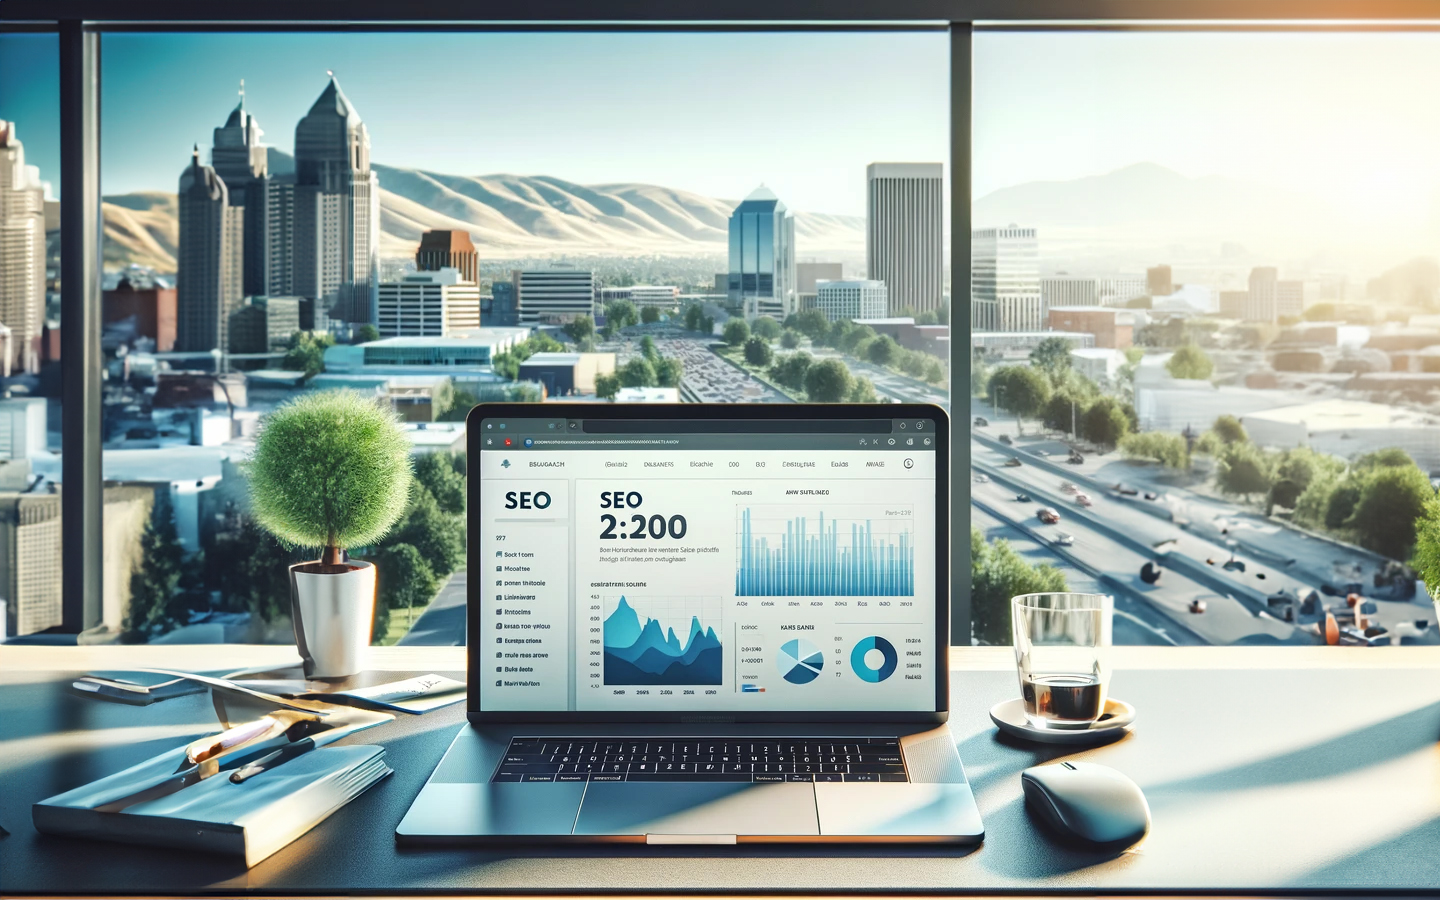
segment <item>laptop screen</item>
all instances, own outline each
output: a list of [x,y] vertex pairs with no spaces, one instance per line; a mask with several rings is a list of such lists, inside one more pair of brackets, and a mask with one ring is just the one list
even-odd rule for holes
[[468,578],[478,579],[478,642],[475,648],[480,710],[487,712],[674,713],[919,712],[936,710],[939,642],[937,588],[937,462],[943,417],[721,420],[609,417],[599,407],[594,417],[471,416],[471,447],[479,446],[478,541],[473,534]]

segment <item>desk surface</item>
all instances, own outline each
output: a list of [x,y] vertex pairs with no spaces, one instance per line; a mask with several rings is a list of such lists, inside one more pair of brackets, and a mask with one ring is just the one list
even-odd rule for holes
[[[954,658],[951,725],[986,824],[987,839],[975,849],[799,847],[791,849],[595,848],[397,849],[392,832],[463,720],[462,707],[399,720],[359,739],[386,745],[395,773],[303,838],[249,871],[225,858],[38,835],[29,820],[32,802],[126,766],[215,727],[204,694],[137,709],[92,701],[65,692],[65,673],[96,667],[117,668],[144,649],[148,665],[211,665],[265,660],[276,648],[177,649],[161,664],[155,648],[0,650],[0,825],[13,833],[0,839],[0,893],[121,893],[572,891],[1009,891],[1330,891],[1365,888],[1433,892],[1440,875],[1440,647],[1363,650],[1308,648],[1118,648],[1114,693],[1139,708],[1134,733],[1113,744],[1072,753],[998,738],[985,713],[992,704],[1016,693],[1009,649],[960,651]],[[1069,755],[1111,765],[1133,777],[1147,793],[1155,825],[1145,842],[1120,855],[1060,847],[1033,826],[1023,807],[1018,775],[1024,767]],[[376,668],[450,672],[464,665],[458,650],[417,648],[377,654]]]

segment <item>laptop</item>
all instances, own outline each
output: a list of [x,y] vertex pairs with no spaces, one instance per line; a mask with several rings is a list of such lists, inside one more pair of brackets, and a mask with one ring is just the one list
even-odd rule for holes
[[980,842],[984,830],[947,721],[949,609],[949,421],[943,409],[929,405],[754,405],[549,403],[481,404],[468,415],[467,720],[396,830],[401,842],[634,842],[663,845],[813,842]]

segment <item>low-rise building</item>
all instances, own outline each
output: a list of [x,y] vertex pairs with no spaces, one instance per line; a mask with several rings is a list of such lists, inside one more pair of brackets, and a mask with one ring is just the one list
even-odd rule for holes
[[327,373],[314,376],[307,385],[308,390],[350,389],[373,395],[390,406],[403,422],[430,423],[450,410],[454,402],[454,379],[448,374],[437,372],[422,374],[335,374]]
[[667,310],[676,307],[680,293],[679,288],[675,286],[636,285],[621,287],[604,287],[600,289],[598,299],[603,310],[605,304],[615,300],[626,300],[632,302],[637,308],[649,306]]
[[300,317],[301,297],[267,297],[250,297],[229,315],[229,352],[234,353],[268,353],[287,349],[292,338],[300,330]]
[[1070,351],[1071,365],[1073,369],[1096,384],[1105,385],[1112,381],[1125,361],[1125,354],[1118,350],[1106,348],[1077,348]]
[[1114,307],[1094,306],[1056,306],[1048,310],[1048,325],[1050,329],[1057,331],[1093,334],[1096,348],[1124,349],[1133,345],[1133,321],[1128,310]]
[[1016,332],[1002,331],[972,331],[971,336],[972,347],[980,349],[989,355],[1004,356],[1027,355],[1046,339],[1056,337],[1064,338],[1070,343],[1072,348],[1089,348],[1095,346],[1095,336],[1089,333],[1052,331],[1041,331]]
[[1353,400],[1329,399],[1248,413],[1241,419],[1252,441],[1261,446],[1285,449],[1302,446],[1349,460],[1370,452],[1392,447],[1404,450],[1423,469],[1430,471],[1440,470],[1440,419],[1394,406]]
[[595,390],[595,380],[598,375],[614,373],[616,366],[616,353],[583,353],[546,352],[534,354],[519,366],[519,379],[539,382],[544,385],[547,395],[553,397],[577,394],[593,394]]
[[[885,318],[888,311],[888,292],[885,284],[878,280],[823,280],[818,282],[816,306],[831,322],[844,320],[867,321],[891,321]],[[905,320],[913,327],[914,323],[913,317]]]
[[[102,320],[107,331],[116,334],[119,343],[132,343],[135,338],[148,338],[156,343],[155,349],[160,352],[169,352],[175,348],[177,322],[177,307],[176,290],[163,282],[153,282],[148,286],[137,286],[127,277],[122,277],[115,289],[104,291],[102,297]],[[131,340],[123,340],[123,335],[129,335]]]
[[416,272],[396,281],[381,283],[378,288],[378,315],[376,326],[382,338],[399,337],[448,337],[463,331],[480,329],[482,316],[479,289],[474,282],[462,280],[460,270],[444,266],[437,271]]

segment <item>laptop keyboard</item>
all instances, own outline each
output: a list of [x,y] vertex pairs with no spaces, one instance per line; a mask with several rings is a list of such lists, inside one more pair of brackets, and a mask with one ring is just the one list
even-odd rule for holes
[[501,764],[491,779],[496,782],[676,781],[777,782],[795,781],[904,782],[908,780],[897,738],[822,738],[746,740],[728,739],[649,739],[513,738]]

